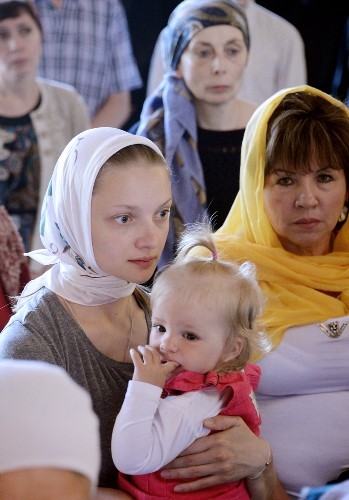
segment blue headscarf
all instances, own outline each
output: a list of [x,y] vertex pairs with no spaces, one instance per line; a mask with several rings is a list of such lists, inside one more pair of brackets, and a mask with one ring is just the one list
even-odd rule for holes
[[250,40],[247,19],[243,9],[233,0],[221,0],[217,1],[207,0],[183,0],[175,9],[170,16],[166,30],[166,35],[164,39],[165,59],[168,69],[176,70],[178,64],[181,56],[184,50],[194,36],[202,30],[208,27],[220,25],[229,25],[238,28],[242,33],[247,49],[250,47]]
[[171,261],[174,256],[176,243],[185,225],[205,218],[207,214],[206,207],[206,190],[203,171],[197,147],[197,128],[196,113],[191,94],[182,79],[176,77],[175,71],[182,53],[192,38],[200,31],[211,26],[228,25],[241,30],[247,49],[249,48],[249,34],[246,16],[242,8],[234,0],[183,0],[172,13],[165,29],[165,48],[168,71],[165,75],[161,84],[146,100],[144,104],[139,125],[136,133],[149,138],[156,144],[163,153],[172,170],[172,189],[174,204],[174,215],[170,224],[169,233],[163,253],[159,263],[159,267]]

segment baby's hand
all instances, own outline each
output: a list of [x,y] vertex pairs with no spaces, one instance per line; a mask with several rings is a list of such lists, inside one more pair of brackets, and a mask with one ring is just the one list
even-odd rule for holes
[[178,363],[171,361],[164,363],[161,360],[160,355],[157,349],[148,345],[143,346],[138,346],[138,351],[142,354],[143,358],[137,353],[135,349],[130,349],[130,354],[135,367],[133,376],[133,380],[137,381],[146,382],[159,387],[163,388],[170,374],[179,366]]

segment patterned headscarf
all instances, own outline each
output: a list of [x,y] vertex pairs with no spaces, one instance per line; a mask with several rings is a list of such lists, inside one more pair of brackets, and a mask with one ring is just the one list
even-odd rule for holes
[[148,139],[111,127],[101,127],[87,130],[79,134],[69,142],[58,160],[43,203],[40,228],[41,238],[46,250],[37,250],[26,254],[42,264],[53,265],[51,269],[27,285],[17,305],[17,309],[22,305],[29,295],[44,286],[66,299],[84,305],[98,305],[108,303],[133,293],[136,285],[106,274],[97,265],[93,251],[91,231],[91,206],[93,187],[99,170],[112,155],[128,146],[140,144],[146,145],[163,157],[159,149]]
[[183,0],[175,9],[170,16],[166,30],[165,41],[165,59],[168,69],[176,70],[178,64],[181,56],[187,45],[196,34],[202,30],[211,26],[228,25],[238,28],[242,33],[247,49],[249,49],[250,41],[246,15],[241,7],[233,0]]
[[[263,197],[266,150],[266,138],[268,122],[273,112],[287,94],[297,92],[307,92],[322,97],[334,105],[342,108],[349,118],[349,109],[340,101],[321,91],[307,85],[283,90],[275,94],[258,107],[247,125],[242,146],[240,177],[240,190],[223,225],[214,235],[216,245],[223,258],[240,261],[249,260],[256,264],[258,281],[268,299],[263,318],[268,328],[274,346],[278,345],[287,329],[294,326],[327,321],[333,318],[338,318],[349,314],[349,220],[347,220],[336,235],[331,253],[317,256],[299,256],[284,250],[264,211]],[[202,254],[202,250],[192,252]]]

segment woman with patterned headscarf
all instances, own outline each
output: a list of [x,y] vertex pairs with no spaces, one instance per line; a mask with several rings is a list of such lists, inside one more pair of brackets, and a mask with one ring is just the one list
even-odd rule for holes
[[183,225],[203,219],[207,214],[213,218],[214,227],[220,227],[229,211],[232,202],[239,189],[239,172],[241,144],[246,124],[255,109],[254,105],[237,98],[247,62],[250,43],[246,17],[243,9],[232,0],[183,0],[171,14],[166,31],[166,52],[167,72],[159,88],[145,101],[137,133],[153,140],[163,152],[173,171],[172,189],[174,198],[174,212],[166,245],[160,262],[160,266],[172,259],[178,237],[183,229]]
[[[134,367],[130,355],[130,349],[147,343],[151,325],[149,293],[141,284],[149,280],[153,274],[167,237],[172,196],[169,170],[161,152],[149,139],[109,127],[99,127],[84,131],[69,142],[58,160],[46,193],[41,213],[40,232],[44,248],[29,253],[30,257],[49,267],[48,271],[28,283],[18,299],[15,313],[2,331],[0,337],[0,363],[5,359],[30,359],[43,361],[63,367],[73,379],[90,393],[95,411],[100,421],[102,463],[99,478],[100,493],[99,498],[121,498],[121,493],[116,493],[118,472],[113,463],[111,452],[111,436],[116,416],[124,400],[128,382],[132,377]],[[178,458],[179,463],[172,465],[172,477],[196,478],[180,485],[188,491],[249,476],[255,476],[264,466],[268,450],[264,441],[253,434],[253,456],[246,441],[240,453],[240,466],[231,467],[241,434],[245,432],[244,422],[237,417],[217,416],[209,429],[222,431],[196,441],[186,450],[187,456]],[[271,465],[253,486],[265,490],[273,487],[274,470]]]
[[274,349],[258,362],[262,372],[256,396],[262,419],[261,434],[271,445],[278,475],[290,498],[299,498],[302,486],[316,486],[337,480],[342,473],[349,475],[349,362],[349,230],[348,211],[349,189],[349,109],[345,104],[327,94],[309,86],[301,86],[280,91],[259,107],[248,124],[243,142],[239,193],[224,224],[214,235],[215,243],[226,259],[255,262],[257,269],[257,277],[266,297],[264,318]]

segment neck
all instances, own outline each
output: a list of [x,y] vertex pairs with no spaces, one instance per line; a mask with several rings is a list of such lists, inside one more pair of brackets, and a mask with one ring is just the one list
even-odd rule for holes
[[58,9],[62,8],[63,4],[63,0],[51,0],[52,5],[57,9]]
[[109,303],[96,306],[100,309],[98,314],[112,320],[117,316],[123,316],[127,310],[130,299],[130,296],[126,296]]
[[90,321],[97,318],[98,321],[102,320],[107,321],[112,323],[117,318],[119,318],[126,314],[129,302],[130,296],[126,296],[115,300],[109,303],[99,305],[91,306],[87,306],[79,304],[63,299],[65,303],[67,302],[73,309],[73,310],[79,314],[79,317],[82,316],[81,320],[88,319],[86,320]]
[[198,126],[205,129],[221,131],[234,130],[240,128],[244,128],[245,124],[241,127],[241,120],[240,105],[241,101],[236,99],[218,106],[200,102],[195,104]]
[[36,106],[40,96],[40,91],[37,82],[34,80],[26,79],[11,84],[11,85],[0,83],[0,114],[7,116],[20,116],[29,112]]

